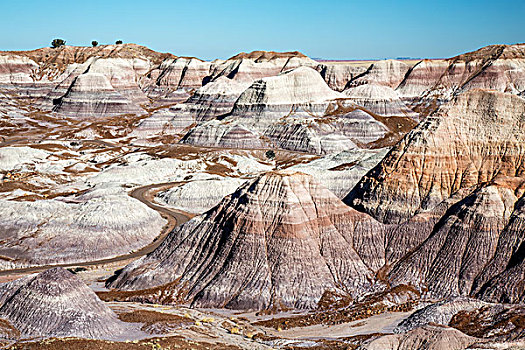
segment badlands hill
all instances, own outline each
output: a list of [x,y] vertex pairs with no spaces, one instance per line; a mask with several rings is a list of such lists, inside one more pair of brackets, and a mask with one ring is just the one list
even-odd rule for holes
[[161,286],[162,294],[146,291],[139,293],[141,299],[161,303],[189,302],[194,306],[242,309],[314,308],[327,290],[353,291],[353,295],[372,291],[373,270],[381,266],[381,258],[374,250],[378,238],[377,231],[382,228],[375,220],[344,205],[339,199],[310,176],[305,174],[280,172],[266,174],[243,185],[214,208],[171,233],[157,250],[146,257],[129,265],[109,286],[127,290],[135,290]]
[[478,295],[490,300],[520,300],[523,292],[517,285],[523,280],[520,273],[513,275],[514,280],[507,279],[507,287],[502,286],[503,273],[517,272],[516,264],[523,262],[520,254],[521,236],[516,230],[521,224],[521,198],[523,194],[524,171],[523,156],[523,132],[525,117],[525,100],[514,95],[484,90],[473,90],[460,95],[421,123],[390,151],[384,159],[361,180],[345,200],[354,207],[366,212],[380,221],[397,227],[387,248],[387,262],[402,259],[390,269],[389,278],[392,283],[410,283],[436,297],[455,295]]
[[108,308],[84,282],[70,272],[61,268],[54,268],[36,275],[31,275],[24,278],[0,285],[0,317],[6,319],[20,332],[22,337],[33,337],[50,336],[63,337],[70,336],[88,338],[104,338],[114,339],[129,332],[128,336],[138,331],[131,325],[126,324],[118,319],[116,314]]
[[[154,143],[165,138],[186,143],[234,147],[274,147],[321,154],[350,148],[374,148],[394,145],[416,123],[402,118],[419,120],[432,112],[440,105],[462,92],[477,88],[490,89],[521,95],[525,89],[523,69],[523,45],[495,45],[449,59],[423,61],[414,63],[392,60],[372,62],[319,63],[298,52],[281,53],[258,51],[236,55],[229,59],[207,62],[194,58],[156,52],[136,44],[123,44],[94,47],[76,47],[46,48],[24,52],[0,52],[0,86],[7,95],[0,96],[7,107],[1,128],[4,135],[20,134],[20,123],[24,128],[23,133],[28,136],[58,134],[79,138],[87,134],[103,137],[127,136],[129,140],[147,140]],[[286,128],[278,124],[263,132],[248,125],[238,125],[230,131],[221,126],[223,117],[238,112],[237,100],[258,81],[282,75],[300,67],[307,67],[316,71],[333,93],[344,91],[350,103],[354,101],[366,113],[355,113],[350,122],[338,112],[336,118],[319,121],[310,119],[306,124],[302,120],[306,114],[319,118],[327,115],[317,105],[312,111],[299,100],[282,102],[281,110],[272,112],[282,118],[290,116]],[[119,129],[95,125],[92,118],[113,118],[112,125],[125,126]],[[301,135],[298,140],[286,141],[292,132]],[[75,119],[64,127],[63,117]],[[269,87],[268,91],[287,89],[284,85],[276,88]],[[200,131],[189,135],[195,125]],[[286,79],[276,79],[277,83],[286,84]],[[22,121],[15,115],[23,115],[27,121]],[[228,141],[229,135],[239,139]]]
[[419,108],[423,108],[434,102],[438,103],[449,100],[454,96],[465,91],[477,88],[490,89],[522,95],[525,89],[525,76],[523,72],[523,62],[525,58],[525,44],[517,44],[515,45],[495,45],[482,48],[476,51],[464,54],[445,60],[424,60],[414,66],[408,73],[403,81],[397,88],[400,95],[404,98],[412,100],[419,104]]
[[[132,43],[91,48],[71,47],[0,53],[0,280],[0,291],[0,347],[21,337],[78,336],[88,338],[107,338],[120,335],[129,340],[140,333],[119,321],[108,305],[124,320],[138,321],[149,339],[127,344],[70,339],[57,343],[69,348],[169,347],[221,348],[223,341],[241,348],[258,349],[278,348],[447,349],[524,347],[525,336],[525,274],[524,249],[525,137],[525,45],[494,45],[448,59],[318,62],[298,52],[253,52],[211,62],[156,52]],[[35,276],[29,274],[59,263],[72,268],[78,276],[57,268]],[[98,293],[107,303],[97,299],[85,284],[99,290],[105,284],[113,290]],[[233,310],[214,310],[213,320],[194,307],[228,308]],[[272,311],[268,313],[237,315],[239,309]],[[38,346],[56,348],[56,340],[44,340]]]
[[[361,145],[377,141],[392,131],[388,122],[373,114],[361,109],[342,94],[331,90],[315,70],[305,67],[300,67],[286,73],[256,81],[239,96],[230,113],[225,116],[201,124],[191,129],[181,142],[195,145],[244,148],[258,148],[273,147],[313,153],[327,153],[355,148]],[[410,118],[401,117],[399,121],[405,130],[407,125],[414,125]]]

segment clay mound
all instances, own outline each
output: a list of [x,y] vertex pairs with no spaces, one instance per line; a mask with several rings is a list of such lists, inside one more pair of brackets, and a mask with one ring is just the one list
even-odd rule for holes
[[468,349],[473,344],[477,343],[479,339],[467,335],[454,328],[434,326],[424,326],[403,334],[387,335],[382,336],[359,348],[365,350],[412,350],[416,349],[421,350],[457,350]]
[[25,337],[60,337],[107,338],[111,339],[116,338],[125,332],[138,331],[131,326],[120,321],[114,312],[109,309],[84,282],[63,268],[54,268],[36,275],[29,276],[0,286],[2,293],[0,312],[0,317],[8,319]]
[[369,143],[383,137],[389,130],[383,123],[368,115],[366,116],[348,113],[356,110],[357,106],[347,99],[344,106],[345,95],[330,89],[317,71],[307,67],[299,67],[289,72],[257,81],[242,93],[229,114],[199,125],[188,132],[180,142],[196,145],[247,148],[275,147],[313,153],[329,153],[357,147],[357,143]]
[[[98,188],[98,187],[67,201],[57,199],[30,201],[13,201],[4,199],[0,199],[0,231],[4,233],[0,247],[0,255],[4,257],[0,262],[0,269],[9,269],[28,266],[41,266],[97,260],[127,254],[131,251],[140,249],[149,244],[157,237],[165,223],[164,219],[155,211],[124,193],[112,193],[111,188]],[[115,177],[114,173],[107,178]]]
[[[410,281],[414,285],[427,290],[427,294],[437,297],[444,297],[458,295],[471,295],[475,293],[474,282],[478,285],[483,285],[485,281],[499,274],[509,262],[509,257],[514,249],[507,243],[510,237],[502,231],[508,222],[517,199],[513,189],[499,186],[487,186],[476,191],[451,207],[434,228],[431,234],[424,242],[392,269],[389,278],[395,283]],[[506,259],[498,259],[494,262],[495,255],[507,255]]]
[[372,290],[371,279],[373,270],[382,266],[382,227],[375,220],[346,206],[332,193],[307,174],[275,172],[266,174],[245,184],[214,208],[172,232],[158,248],[146,257],[127,266],[110,287],[126,290],[137,290],[161,286],[158,290],[133,292],[138,299],[161,303],[189,302],[194,306],[242,309],[299,308],[314,308],[326,290],[341,290],[352,295],[361,295]]
[[348,82],[367,71],[369,66],[362,64],[351,64],[353,63],[345,64],[325,62],[317,68],[320,73],[330,88],[336,91],[343,91],[345,88]]
[[456,61],[463,61],[468,62],[473,60],[482,59],[492,58],[513,59],[517,58],[520,59],[525,59],[525,43],[520,44],[508,45],[492,45],[486,46],[474,51],[458,55],[449,60]]
[[299,67],[288,73],[273,77],[266,78],[256,82],[245,91],[241,95],[237,101],[232,114],[238,114],[247,109],[258,110],[265,107],[303,104],[343,97],[340,94],[330,89],[317,71],[307,67]]
[[488,89],[520,95],[525,91],[525,44],[518,44],[514,45],[495,45],[484,47],[475,51],[444,60],[425,60],[419,63],[408,72],[404,80],[399,86],[397,90],[402,97],[414,103],[414,108],[426,114],[436,109],[440,104],[448,101],[463,92],[475,89]]
[[61,98],[56,101],[56,106],[52,109],[56,112],[77,117],[102,117],[126,114],[132,114],[145,113],[145,111],[141,108],[115,90],[105,75],[98,73],[85,73],[76,78],[66,94]]
[[382,222],[395,223],[403,222],[418,213],[427,212],[459,191],[492,181],[498,175],[502,176],[521,177],[525,175],[525,168],[521,160],[525,154],[524,144],[525,100],[514,95],[484,90],[473,90],[459,96],[422,122],[399,142],[383,160],[363,178],[344,201],[370,214]]
[[514,209],[507,224],[500,235],[497,249],[492,258],[483,271],[476,279],[473,286],[473,293],[486,300],[497,302],[502,302],[521,303],[525,301],[525,292],[524,288],[525,274],[525,261],[523,252],[525,247],[525,198],[523,195],[513,207]]
[[365,108],[372,113],[384,116],[403,116],[416,118],[417,114],[409,109],[404,102],[401,101],[395,90],[386,86],[366,84],[345,90],[344,94],[348,96],[356,104]]
[[439,80],[444,74],[446,70],[449,66],[449,62],[446,60],[431,60],[425,59],[418,63],[410,69],[405,78],[396,89],[399,96],[406,100],[413,100],[417,99],[433,90]]
[[467,312],[476,310],[489,304],[478,300],[465,297],[453,297],[430,305],[416,311],[407,318],[402,321],[394,330],[395,333],[404,333],[410,331],[419,327],[426,326],[430,324],[437,324],[447,326],[455,315],[461,312]]
[[16,84],[16,85],[33,83],[32,77],[33,73],[37,68],[37,64],[33,61],[24,56],[3,54],[0,53],[0,84],[5,85]]
[[152,80],[146,88],[149,96],[157,98],[162,97],[164,101],[170,97],[170,93],[177,90],[184,89],[184,90],[197,89],[203,86],[205,79],[210,73],[211,63],[194,58],[177,57],[179,58],[167,58],[157,67],[148,74],[148,78]]
[[222,76],[216,80],[209,83],[195,91],[193,95],[183,103],[180,103],[166,110],[162,110],[155,112],[149,117],[142,120],[132,134],[134,136],[147,137],[163,135],[173,135],[185,131],[195,123],[213,119],[228,114],[232,109],[235,102],[241,94],[249,85],[238,82]]

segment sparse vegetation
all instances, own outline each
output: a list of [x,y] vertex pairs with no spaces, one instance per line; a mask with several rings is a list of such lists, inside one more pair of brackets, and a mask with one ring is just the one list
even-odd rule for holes
[[51,47],[56,48],[60,47],[65,45],[66,41],[62,39],[56,38],[57,39],[53,39],[51,43]]
[[272,160],[274,159],[276,155],[274,151],[272,150],[268,150],[265,154],[267,158]]
[[98,41],[94,40],[91,42],[91,43],[93,47],[99,46],[98,45]]
[[118,40],[114,43],[117,45],[119,45],[123,43],[122,40]]

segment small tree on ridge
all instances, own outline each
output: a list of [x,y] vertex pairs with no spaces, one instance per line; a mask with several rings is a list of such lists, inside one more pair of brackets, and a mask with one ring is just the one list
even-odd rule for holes
[[51,47],[56,48],[60,47],[65,45],[66,41],[62,39],[56,38],[57,39],[53,39],[51,43]]

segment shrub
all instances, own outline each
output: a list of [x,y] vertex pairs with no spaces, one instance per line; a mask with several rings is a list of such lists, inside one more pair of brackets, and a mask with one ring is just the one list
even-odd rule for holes
[[118,45],[119,45],[123,43],[122,40],[118,40],[114,43]]
[[98,42],[95,40],[94,39],[91,43],[93,47],[94,47],[98,46]]
[[56,48],[60,47],[65,45],[66,41],[65,40],[56,38],[57,39],[53,39],[53,41],[51,43],[51,47]]
[[276,155],[274,151],[272,150],[268,150],[265,154],[268,159],[274,159]]

